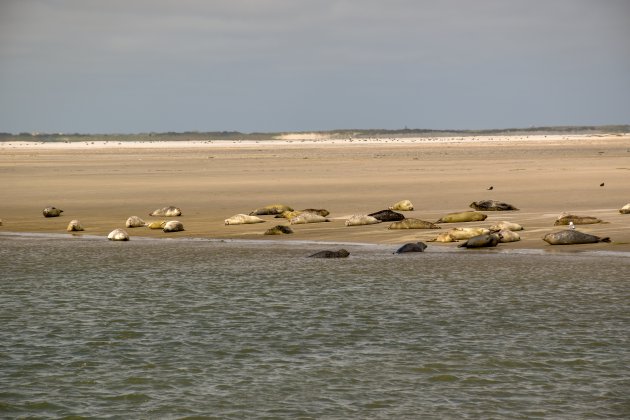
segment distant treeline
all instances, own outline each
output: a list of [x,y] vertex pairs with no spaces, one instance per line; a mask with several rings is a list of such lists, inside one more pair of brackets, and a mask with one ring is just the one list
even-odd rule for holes
[[19,134],[0,132],[0,141],[76,142],[97,140],[102,141],[192,141],[227,140],[270,140],[286,134],[315,134],[331,138],[372,138],[413,137],[438,137],[512,135],[593,134],[617,134],[630,132],[630,125],[605,125],[603,126],[560,126],[517,128],[472,130],[455,130],[411,129],[407,128],[394,130],[380,129],[346,129],[322,131],[287,132],[264,132],[245,133],[234,131],[199,132],[197,131],[123,134],[52,133],[31,133],[23,132]]

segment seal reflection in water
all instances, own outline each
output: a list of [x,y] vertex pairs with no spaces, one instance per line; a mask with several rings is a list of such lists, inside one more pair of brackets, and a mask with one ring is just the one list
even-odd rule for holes
[[312,258],[345,258],[349,256],[350,254],[347,250],[343,249],[341,249],[337,251],[331,251],[327,250],[318,252],[307,257]]
[[413,252],[423,252],[427,247],[427,245],[422,242],[418,242],[416,243],[408,243],[402,246],[395,251],[394,254],[408,253]]
[[605,242],[609,242],[611,241],[609,237],[600,237],[575,230],[564,230],[544,235],[543,240],[551,245],[562,245],[583,244]]

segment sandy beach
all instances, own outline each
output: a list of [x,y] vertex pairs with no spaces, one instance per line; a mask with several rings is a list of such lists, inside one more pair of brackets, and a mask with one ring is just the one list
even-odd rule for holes
[[[221,239],[300,240],[339,243],[354,242],[398,245],[409,241],[426,241],[454,226],[489,226],[503,219],[524,225],[520,242],[500,244],[500,249],[541,249],[549,251],[595,250],[630,252],[630,215],[620,214],[618,210],[630,201],[630,135],[575,135],[331,140],[312,136],[295,136],[266,141],[124,142],[99,141],[75,143],[0,142],[0,171],[1,177],[0,232],[65,233],[69,220],[78,219],[86,229],[80,234],[106,236],[113,228],[124,227],[126,218],[136,215],[148,222],[167,219],[148,216],[152,210],[169,205],[180,206],[184,215],[174,218],[184,223],[186,231],[170,234],[146,228],[127,229],[132,238],[137,236],[161,238],[186,237]],[[416,207],[403,215],[433,222],[448,213],[468,210],[472,201],[491,199],[513,204],[519,211],[488,212],[486,221],[443,225],[441,230],[388,230],[389,222],[366,226],[347,227],[344,223],[350,215],[377,212],[405,198]],[[223,219],[277,202],[298,209],[327,208],[331,222],[293,226],[294,235],[264,236],[264,230],[287,221],[264,215],[265,224],[226,226]],[[565,228],[552,226],[562,212],[585,216],[595,216],[608,223],[577,226],[583,232],[610,237],[613,242],[588,245],[550,246],[540,238],[547,233]],[[65,210],[60,218],[43,218],[42,209],[49,205]],[[437,247],[457,247],[457,243],[431,243]]]

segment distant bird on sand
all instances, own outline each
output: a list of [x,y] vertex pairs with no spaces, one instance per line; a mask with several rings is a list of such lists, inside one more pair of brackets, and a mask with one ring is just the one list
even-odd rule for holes
[[486,189],[489,190],[493,190],[493,186],[490,186]]
[[603,187],[605,184],[603,181],[600,185],[600,187]]

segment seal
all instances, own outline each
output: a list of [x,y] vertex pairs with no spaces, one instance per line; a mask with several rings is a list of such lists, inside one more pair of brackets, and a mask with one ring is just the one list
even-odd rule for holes
[[327,210],[325,209],[321,209],[307,208],[309,209],[304,209],[300,211],[305,212],[312,213],[320,215],[324,217],[326,217],[331,213]]
[[436,223],[457,223],[475,221],[482,221],[486,219],[488,215],[474,211],[466,211],[462,212],[450,213],[437,220]]
[[453,235],[447,231],[448,232],[443,232],[439,234],[434,238],[433,239],[429,239],[428,242],[441,242],[443,243],[456,242],[459,240]]
[[264,232],[264,235],[275,235],[290,234],[294,233],[292,229],[288,226],[281,225],[277,225],[269,229]]
[[514,211],[519,209],[512,205],[507,203],[494,200],[482,200],[476,201],[471,203],[469,207],[473,208],[474,210],[493,211]]
[[489,234],[490,230],[485,228],[477,227],[455,227],[446,231],[458,240],[466,240],[478,235]]
[[354,215],[345,221],[345,226],[353,226],[368,225],[381,223],[381,221],[374,217],[369,215]]
[[258,208],[248,214],[252,216],[269,215],[275,215],[280,214],[285,211],[293,211],[294,209],[288,206],[281,204],[274,204],[270,205]]
[[389,225],[388,229],[441,229],[441,227],[433,223],[419,219],[413,218],[405,218],[404,220],[395,222]]
[[402,200],[398,202],[389,207],[390,210],[405,211],[413,211],[414,207],[410,200]]
[[427,245],[422,242],[418,242],[416,243],[408,243],[402,246],[395,251],[394,254],[397,254],[413,252],[423,252],[427,247]]
[[568,225],[572,223],[575,225],[605,223],[600,219],[595,217],[589,216],[582,216],[572,215],[560,215],[554,223],[554,226],[564,225]]
[[350,255],[348,251],[344,249],[341,249],[337,251],[333,251],[327,250],[318,252],[314,254],[307,256],[310,258],[345,258],[349,256]]
[[374,217],[379,220],[383,222],[388,222],[399,221],[405,219],[404,215],[388,209],[368,214],[368,215]]
[[70,232],[75,231],[84,231],[84,228],[83,228],[78,220],[73,220],[69,222],[69,223],[66,230]]
[[500,238],[500,243],[504,243],[520,241],[521,239],[519,234],[515,231],[507,230],[508,229],[505,229],[494,232],[492,232],[498,234]]
[[609,242],[611,241],[609,237],[600,237],[575,230],[569,229],[551,233],[545,235],[542,239],[551,245],[562,245],[583,244],[605,242]]
[[523,227],[519,224],[507,221],[502,221],[495,224],[490,227],[490,231],[498,231],[502,230],[517,231],[523,230]]
[[484,234],[472,237],[462,244],[458,245],[458,247],[470,248],[491,247],[496,247],[500,240],[500,236],[495,233],[490,234]]
[[249,215],[243,214],[238,214],[224,220],[224,224],[227,225],[252,224],[265,222],[266,221],[256,216]]
[[147,225],[147,223],[139,217],[137,216],[130,216],[126,221],[125,226],[128,228],[143,227]]
[[169,221],[165,223],[163,228],[163,232],[173,232],[184,231],[184,227],[182,223],[179,221]]
[[110,240],[115,241],[127,241],[129,240],[129,236],[127,232],[123,229],[118,228],[109,233],[107,238]]
[[43,213],[44,217],[59,217],[63,211],[64,210],[58,209],[55,207],[51,206],[44,209],[43,208]]
[[619,213],[624,214],[630,214],[630,203],[628,203],[619,210]]
[[312,223],[329,222],[330,220],[323,216],[313,213],[304,212],[299,215],[289,220],[289,224],[305,224]]
[[173,206],[168,206],[160,209],[155,210],[149,214],[150,216],[167,217],[174,217],[181,216],[182,214],[181,210],[177,207]]
[[165,224],[166,224],[166,221],[156,221],[146,224],[146,228],[147,227],[150,229],[163,229]]
[[299,210],[295,210],[291,211],[283,211],[282,213],[275,215],[275,218],[283,218],[289,220],[303,213],[303,211]]

